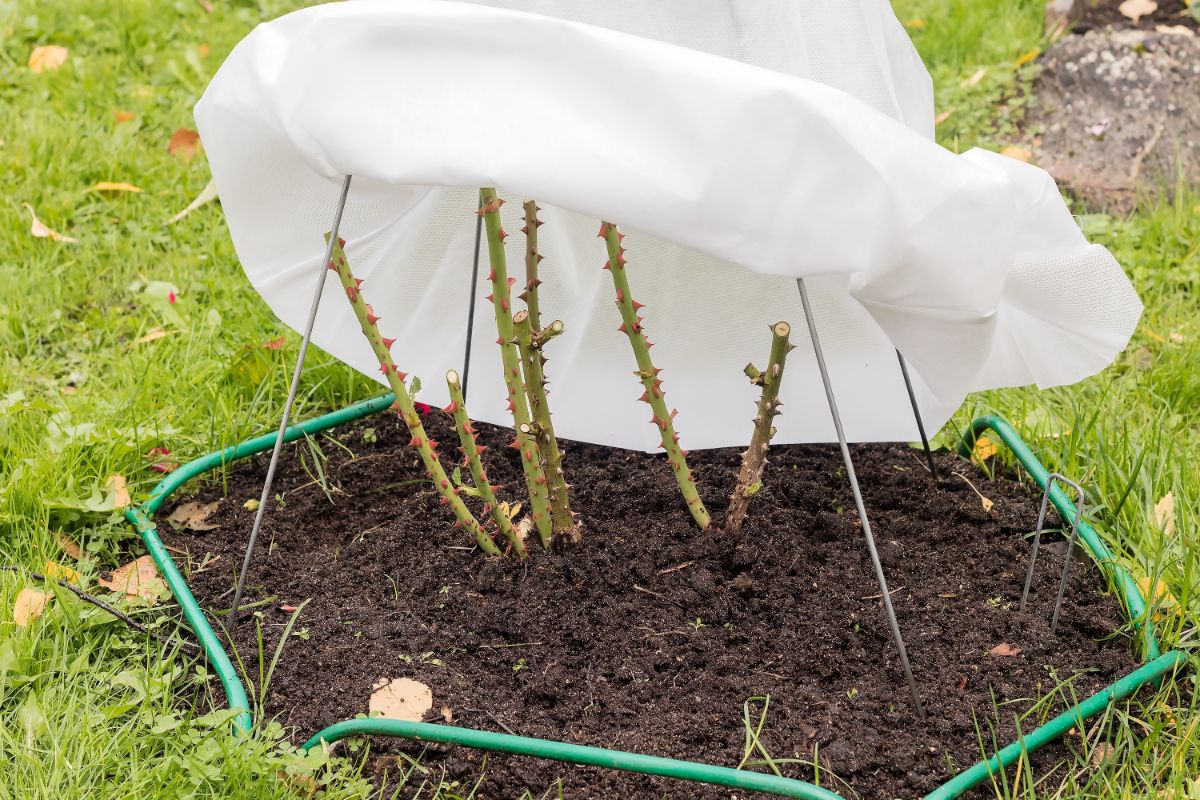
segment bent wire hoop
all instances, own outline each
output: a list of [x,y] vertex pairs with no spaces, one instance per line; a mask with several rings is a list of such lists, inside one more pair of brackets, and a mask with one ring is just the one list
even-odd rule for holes
[[[1052,741],[1146,685],[1172,676],[1189,661],[1186,653],[1177,649],[1161,655],[1143,595],[1131,575],[1121,566],[1085,520],[1080,522],[1078,535],[1118,592],[1133,624],[1141,631],[1142,655],[1145,661],[1141,667],[954,777],[927,795],[925,800],[949,800],[957,798],[1036,749]],[[201,645],[224,690],[229,708],[239,711],[233,722],[236,731],[249,732],[253,723],[245,687],[219,639],[159,536],[152,517],[169,497],[192,478],[272,448],[277,435],[269,433],[211,453],[184,464],[157,484],[145,502],[124,512],[125,518],[138,532]],[[583,763],[626,771],[663,775],[698,782],[716,782],[713,765],[669,760],[672,772],[652,770],[644,755],[600,748],[579,752],[564,743],[461,728],[375,719],[349,719],[318,732],[303,745],[305,749],[332,743],[349,736],[385,735],[418,740],[452,742],[477,749],[524,754],[569,763]],[[1009,448],[1038,485],[1046,487],[1049,473],[1012,427],[1000,416],[990,415],[974,420],[959,452],[969,455],[974,439],[990,428]],[[292,425],[285,431],[285,443],[388,409],[395,398],[389,393]],[[729,770],[719,777],[739,779],[738,787],[784,796],[839,800],[838,794],[803,782],[749,771]],[[1071,517],[1076,509],[1057,486],[1051,486],[1050,500],[1064,517]],[[763,778],[775,785],[763,785]]]
[[1056,481],[1069,485],[1076,490],[1077,498],[1074,517],[1068,540],[1064,563],[1052,616],[1051,633],[1056,631],[1062,602],[1064,597],[1074,547],[1082,517],[1085,499],[1085,492],[1079,484],[1059,473],[1055,472],[1047,476],[1040,506],[1038,520],[1031,547],[1026,577],[1019,607],[1021,613],[1025,610],[1032,583],[1039,546],[1052,487]]

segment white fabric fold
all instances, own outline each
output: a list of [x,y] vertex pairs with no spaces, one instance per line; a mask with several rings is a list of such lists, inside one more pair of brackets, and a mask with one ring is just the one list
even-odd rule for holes
[[[927,427],[940,427],[970,390],[1033,382],[1043,386],[1074,382],[1104,368],[1130,337],[1142,307],[1117,262],[1080,234],[1048,174],[1034,167],[978,150],[958,156],[934,144],[928,77],[884,0],[655,2],[360,0],[306,9],[260,26],[234,49],[194,112],[239,256],[253,286],[287,325],[303,325],[341,177],[355,175],[342,228],[348,254],[403,369],[422,376],[425,402],[444,404],[443,371],[463,364],[478,186],[501,188],[510,275],[523,275],[520,199],[541,203],[542,305],[546,319],[563,318],[568,332],[549,345],[552,408],[561,437],[649,450],[658,448],[614,306],[597,220],[608,219],[626,231],[631,288],[641,303],[685,447],[698,448],[745,444],[755,395],[741,368],[767,355],[770,323],[786,318],[796,331],[776,441],[829,441],[834,435],[793,279],[806,276],[846,430],[853,440],[912,440],[917,435],[893,347],[910,361]],[[468,406],[478,419],[509,425],[491,314],[482,282],[475,310]],[[379,371],[343,297],[330,285],[318,316],[313,342],[367,375]]]

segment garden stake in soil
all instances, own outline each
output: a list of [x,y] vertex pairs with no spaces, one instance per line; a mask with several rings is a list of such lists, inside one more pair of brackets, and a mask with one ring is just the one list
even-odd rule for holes
[[896,354],[912,409],[927,462],[928,467],[935,482],[939,480],[923,421],[907,368],[906,362],[898,348]]
[[649,351],[653,345],[646,337],[638,310],[644,306],[633,300],[625,270],[626,261],[621,243],[624,237],[612,223],[602,222],[598,236],[605,239],[609,258],[603,268],[610,271],[616,292],[616,304],[621,313],[622,323],[618,329],[627,336],[634,353],[638,368],[635,372],[644,387],[644,392],[640,399],[652,407],[652,421],[660,430],[661,444],[668,456],[670,466],[692,516],[702,530],[707,530],[711,523],[710,516],[700,497],[691,471],[686,463],[686,452],[680,447],[673,421],[676,411],[668,411],[659,374],[661,370],[654,367]]
[[1032,583],[1039,546],[1050,496],[1050,489],[1056,479],[1074,488],[1077,494],[1076,509],[1069,537],[1064,563],[1052,616],[1051,633],[1056,631],[1061,605],[1065,592],[1073,550],[1082,516],[1085,495],[1081,485],[1058,473],[1050,473],[1047,478],[1040,507],[1037,525],[1031,546],[1026,578],[1018,611],[1025,610]]
[[911,692],[918,716],[921,720],[925,720],[925,711],[912,673],[903,639],[890,597],[886,580],[875,544],[835,399],[803,278],[798,278],[797,282],[807,325],[845,466],[870,556],[882,596],[882,600],[890,628],[899,653],[905,677]]
[[327,267],[337,273],[363,332],[380,363],[380,368],[395,396],[395,407],[412,436],[409,444],[417,449],[429,477],[442,499],[443,504],[448,505],[456,518],[456,524],[465,528],[482,551],[490,555],[500,555],[499,548],[467,507],[442,467],[436,448],[437,444],[427,435],[405,384],[406,374],[398,370],[389,351],[394,340],[381,336],[377,323],[380,318],[375,315],[371,306],[365,302],[361,289],[362,281],[354,277],[350,270],[343,247],[344,243],[331,235],[329,240],[336,245]]
[[238,613],[248,571],[269,499],[274,476],[311,338],[327,274],[326,267],[332,255],[349,190],[352,176],[345,175],[331,227],[331,234],[325,252],[297,358],[277,435],[265,478],[262,492],[241,568],[238,577],[230,613],[230,627],[237,626]]
[[[468,383],[475,311],[482,229],[482,215],[477,215],[474,242],[474,247],[466,329],[466,339],[464,351],[462,379],[462,390],[464,398],[466,397]],[[480,200],[479,206],[483,205]]]
[[775,433],[773,418],[778,415],[781,403],[777,400],[787,355],[795,347],[789,343],[791,327],[785,320],[772,325],[772,344],[766,370],[760,371],[750,362],[744,370],[751,383],[762,387],[750,443],[743,455],[742,463],[725,519],[725,531],[737,531],[746,515],[750,498],[757,492],[761,485],[761,479],[771,438]]
[[483,217],[490,259],[489,279],[492,285],[492,293],[487,297],[493,304],[498,335],[497,343],[501,348],[505,384],[508,392],[509,410],[513,414],[515,436],[513,446],[519,450],[530,499],[530,513],[543,547],[550,547],[553,530],[549,510],[549,496],[547,479],[542,469],[542,460],[536,440],[523,431],[521,426],[530,424],[528,400],[521,371],[520,360],[513,323],[509,289],[516,280],[508,277],[503,242],[508,237],[501,226],[499,210],[504,201],[498,198],[494,188],[481,188],[481,207],[477,213]]
[[451,403],[443,410],[453,417],[464,455],[464,462],[469,469],[477,492],[484,504],[484,509],[491,517],[501,534],[507,539],[518,556],[523,559],[528,555],[522,538],[514,529],[508,516],[495,497],[494,488],[489,481],[481,460],[481,454],[485,448],[476,443],[476,433],[465,406],[465,399],[456,370],[450,370],[445,374]]
[[582,535],[570,507],[569,492],[561,464],[561,457],[550,414],[543,366],[546,360],[541,349],[547,341],[563,332],[565,326],[557,319],[548,327],[539,331],[533,330],[533,314],[523,310],[514,315],[513,322],[523,367],[525,384],[532,420],[531,426],[542,457],[542,468],[548,482],[550,510],[555,544],[570,545],[578,543]]

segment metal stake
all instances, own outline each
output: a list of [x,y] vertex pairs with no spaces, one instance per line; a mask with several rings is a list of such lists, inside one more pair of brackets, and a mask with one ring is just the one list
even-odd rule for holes
[[237,624],[238,614],[248,572],[270,495],[276,468],[284,440],[312,333],[334,247],[337,242],[342,216],[351,182],[351,175],[346,175],[342,185],[325,254],[320,266],[320,271],[286,401],[259,503],[236,586],[229,619],[231,628]]
[[[477,214],[477,221],[475,233],[473,267],[470,291],[468,316],[466,331],[466,341],[462,374],[461,379],[461,385],[464,401],[466,401],[473,333],[473,321],[475,308],[483,218],[481,214]],[[479,203],[479,209],[482,209],[482,198]]]
[[1065,559],[1052,616],[1051,627],[1052,634],[1056,631],[1062,601],[1064,597],[1073,550],[1083,510],[1085,494],[1081,486],[1070,479],[1058,473],[1050,473],[1047,478],[1039,512],[1038,520],[1030,552],[1026,578],[1018,610],[1024,612],[1031,588],[1040,540],[1043,529],[1052,486],[1056,480],[1073,487],[1077,494],[1076,511],[1069,537]]
[[840,418],[805,286],[804,280],[800,278],[797,283],[810,336],[854,499],[865,537],[869,553],[876,575],[889,625],[898,650],[905,677],[911,692],[918,716],[921,720],[925,720],[925,711],[912,673],[903,639],[890,597],[886,580],[873,537],[849,449]]
[[939,481],[938,476],[920,411],[917,402],[904,357],[897,348],[896,354],[911,405],[930,472],[935,482]]

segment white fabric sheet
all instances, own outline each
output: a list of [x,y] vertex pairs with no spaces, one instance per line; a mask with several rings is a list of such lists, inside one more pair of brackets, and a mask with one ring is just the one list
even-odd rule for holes
[[[928,428],[940,428],[969,391],[1007,385],[1073,383],[1102,369],[1125,346],[1142,308],[1120,266],[1104,248],[1086,242],[1045,171],[989,152],[952,153],[932,143],[932,101],[928,76],[885,0],[493,0],[485,4],[424,0],[357,0],[310,8],[257,27],[228,57],[195,109],[196,118],[239,257],[252,284],[284,322],[299,330],[305,321],[342,175],[355,175],[342,228],[348,255],[402,368],[423,378],[422,401],[445,404],[444,370],[463,366],[478,186],[501,189],[510,275],[523,276],[520,199],[536,198],[544,208],[540,237],[543,317],[564,319],[567,332],[548,347],[552,407],[559,436],[651,451],[658,446],[615,307],[598,219],[614,221],[627,233],[628,271],[686,448],[745,445],[756,396],[741,368],[766,357],[771,322],[789,320],[795,333],[777,426],[779,442],[830,441],[834,434],[793,279],[805,275],[846,431],[852,440],[914,440],[916,430],[893,348],[906,354]],[[468,406],[479,420],[510,425],[486,284],[481,275],[475,313]],[[314,343],[378,380],[378,366],[335,282],[329,281],[315,328]]]

